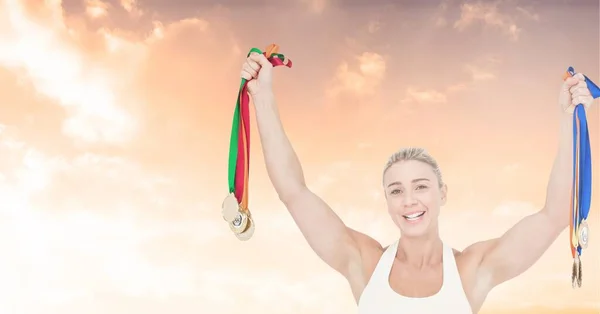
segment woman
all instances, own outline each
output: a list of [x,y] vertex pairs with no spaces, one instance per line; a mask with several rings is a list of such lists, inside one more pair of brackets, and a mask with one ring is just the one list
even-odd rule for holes
[[546,205],[538,212],[523,219],[499,238],[475,243],[460,252],[443,243],[439,236],[438,217],[441,206],[445,204],[447,189],[436,161],[423,150],[412,148],[402,150],[392,155],[384,170],[383,181],[388,212],[401,233],[400,239],[386,248],[369,236],[347,227],[327,204],[307,188],[300,163],[282,127],[272,91],[272,66],[263,54],[251,54],[242,67],[242,77],[248,80],[248,90],[253,100],[266,166],[271,182],[310,246],[319,257],[348,280],[360,313],[378,314],[393,313],[477,313],[492,288],[522,273],[534,264],[569,224],[570,193],[572,178],[572,111],[572,106],[581,103],[589,106],[593,100],[582,75],[578,74],[565,81],[560,92],[559,109],[561,113],[559,146],[547,189]]

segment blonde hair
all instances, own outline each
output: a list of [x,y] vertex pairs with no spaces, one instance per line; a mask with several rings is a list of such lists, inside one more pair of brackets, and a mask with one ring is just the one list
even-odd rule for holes
[[386,164],[383,171],[384,175],[388,169],[395,164],[399,162],[412,160],[422,162],[427,164],[432,167],[432,169],[437,178],[440,188],[444,185],[440,168],[437,162],[425,149],[421,148],[413,147],[409,147],[400,150],[391,155]]

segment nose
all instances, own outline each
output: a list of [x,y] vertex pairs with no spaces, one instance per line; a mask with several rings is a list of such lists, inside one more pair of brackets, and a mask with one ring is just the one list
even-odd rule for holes
[[406,207],[412,206],[417,204],[417,198],[415,198],[412,192],[406,192],[404,196],[404,206],[408,206]]

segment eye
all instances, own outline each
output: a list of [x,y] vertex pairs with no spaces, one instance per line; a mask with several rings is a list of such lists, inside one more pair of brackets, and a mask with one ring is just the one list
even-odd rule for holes
[[418,190],[425,189],[429,187],[425,185],[424,185],[419,185],[415,188]]
[[395,189],[391,191],[390,194],[394,195],[397,194],[401,193],[402,191],[399,189]]

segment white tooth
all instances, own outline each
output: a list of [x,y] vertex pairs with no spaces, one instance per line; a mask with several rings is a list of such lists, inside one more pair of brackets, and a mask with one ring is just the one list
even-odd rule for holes
[[413,219],[418,217],[419,216],[423,213],[425,212],[420,212],[416,213],[409,215],[404,216],[409,219]]

